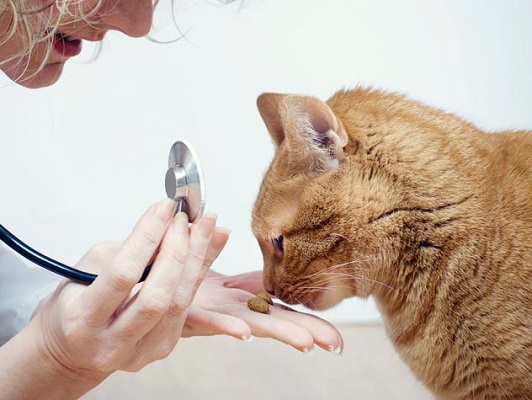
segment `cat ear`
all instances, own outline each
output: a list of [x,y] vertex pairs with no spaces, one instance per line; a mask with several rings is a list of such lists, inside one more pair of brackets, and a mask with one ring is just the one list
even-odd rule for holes
[[314,97],[276,94],[272,93],[265,93],[258,97],[257,104],[260,113],[276,146],[280,146],[286,139],[290,161],[292,166],[315,172],[323,172],[336,168],[343,155],[343,147],[347,145],[348,138],[344,127],[339,119],[334,114],[327,104]]
[[278,146],[284,141],[284,134],[283,127],[279,110],[279,105],[281,102],[287,95],[274,93],[262,93],[257,100],[257,107],[262,118],[275,145]]

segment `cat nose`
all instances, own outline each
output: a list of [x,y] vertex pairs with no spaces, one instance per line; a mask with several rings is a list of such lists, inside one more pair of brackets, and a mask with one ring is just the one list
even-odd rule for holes
[[273,296],[277,296],[275,294],[275,290],[272,288],[267,288],[266,291],[269,295]]
[[271,275],[264,273],[263,278],[263,285],[266,292],[271,295],[275,295],[275,290],[273,282],[273,279]]
[[266,291],[269,295],[271,295],[275,296],[275,290],[272,283],[267,283],[265,280],[264,285],[264,287]]

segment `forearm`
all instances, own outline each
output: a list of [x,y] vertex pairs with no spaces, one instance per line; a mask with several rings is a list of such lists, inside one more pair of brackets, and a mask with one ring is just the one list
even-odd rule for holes
[[26,328],[0,348],[0,391],[2,398],[13,399],[51,399],[58,400],[77,399],[103,381],[109,374],[92,374],[71,370],[57,361],[47,350],[34,323],[30,323]]

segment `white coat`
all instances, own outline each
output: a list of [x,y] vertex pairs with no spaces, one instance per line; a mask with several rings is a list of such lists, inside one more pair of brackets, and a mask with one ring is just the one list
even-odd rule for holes
[[0,346],[6,342],[26,325],[29,321],[34,310],[41,300],[53,291],[62,278],[53,273],[42,268],[34,265],[21,257],[4,244],[0,242]]

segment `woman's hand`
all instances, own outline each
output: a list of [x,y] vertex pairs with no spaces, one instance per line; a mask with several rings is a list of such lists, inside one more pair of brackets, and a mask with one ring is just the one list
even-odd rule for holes
[[[216,228],[216,217],[211,214],[206,215],[196,224],[189,227],[187,215],[179,212],[174,218],[172,202],[166,201],[152,206],[142,217],[124,242],[107,246],[96,246],[75,266],[79,269],[100,274],[89,287],[69,281],[62,282],[55,292],[45,300],[27,327],[0,349],[2,360],[0,375],[11,382],[4,393],[8,398],[76,398],[96,385],[116,370],[137,371],[150,362],[166,357],[173,349],[181,336],[187,313],[198,288],[208,269],[225,245],[228,237],[227,231]],[[153,262],[150,273],[142,285],[138,282],[146,266]]]
[[[228,235],[215,230],[216,220],[212,215],[207,215],[189,229],[188,219],[185,213],[179,213],[172,219],[172,205],[165,202],[150,208],[112,258],[107,261],[96,280],[89,287],[66,281],[49,300],[49,305],[44,307],[39,318],[51,353],[68,367],[107,373],[117,370],[137,371],[150,362],[166,357],[174,348],[180,337],[189,306],[206,272],[225,244]],[[77,268],[87,271],[96,267],[90,253],[78,263]],[[144,269],[153,260],[153,265],[145,282],[137,284]]]
[[301,351],[308,352],[316,345],[328,351],[339,354],[343,349],[343,341],[339,332],[329,322],[312,315],[295,311],[283,305],[270,306],[269,314],[261,314],[248,309],[247,300],[257,294],[264,291],[262,283],[262,271],[257,271],[234,276],[225,276],[210,270],[202,283],[190,308],[183,332],[183,337],[194,336],[223,334],[246,340],[254,336],[272,338],[283,342]]

